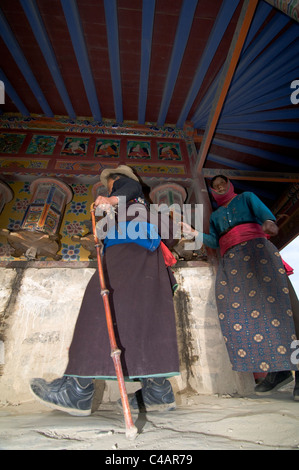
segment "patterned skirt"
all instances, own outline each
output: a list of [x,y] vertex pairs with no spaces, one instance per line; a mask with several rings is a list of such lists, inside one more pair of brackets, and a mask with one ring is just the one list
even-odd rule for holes
[[286,273],[279,253],[274,245],[266,239],[260,238],[242,243],[233,247],[227,251],[221,259],[216,280],[216,296],[218,311],[221,327],[233,370],[244,372],[270,372],[288,370],[297,370],[297,366],[292,363],[292,343],[296,338]]

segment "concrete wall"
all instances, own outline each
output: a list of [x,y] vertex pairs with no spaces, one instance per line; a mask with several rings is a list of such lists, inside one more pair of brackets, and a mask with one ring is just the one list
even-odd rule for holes
[[[94,271],[93,268],[80,267],[76,269],[67,267],[37,268],[0,268],[0,404],[17,403],[33,400],[29,390],[29,380],[33,377],[41,377],[50,380],[63,375],[68,359],[68,350],[85,288]],[[174,297],[181,364],[181,377],[171,378],[178,401],[193,394],[245,394],[252,391],[254,384],[252,374],[239,374],[232,371],[220,329],[214,295],[214,283],[215,277],[209,264],[186,264],[174,271],[180,287]],[[119,398],[117,383],[97,381],[99,403]],[[136,384],[128,384],[128,392],[135,391],[140,385]]]

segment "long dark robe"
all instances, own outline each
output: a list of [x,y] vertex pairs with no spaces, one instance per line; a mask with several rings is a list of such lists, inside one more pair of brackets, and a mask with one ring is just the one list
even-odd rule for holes
[[[136,378],[154,376],[169,376],[179,374],[179,363],[173,295],[169,274],[165,264],[162,252],[160,247],[153,252],[134,243],[124,243],[108,247],[103,257],[103,263],[107,287],[110,292],[109,299],[112,312],[118,347],[122,350],[121,360],[125,378]],[[113,362],[110,356],[110,347],[102,298],[100,292],[98,273],[97,271],[91,279],[86,289],[79,314],[69,352],[69,362],[64,374],[68,375],[111,379],[116,378]],[[173,241],[170,233],[170,238],[162,241],[170,247]]]

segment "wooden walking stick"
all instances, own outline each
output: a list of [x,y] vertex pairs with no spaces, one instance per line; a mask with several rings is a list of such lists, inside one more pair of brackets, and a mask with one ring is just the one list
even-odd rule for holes
[[103,300],[111,350],[111,356],[113,360],[120,392],[126,428],[126,437],[132,441],[137,436],[137,429],[133,422],[126,389],[124,379],[120,358],[121,352],[117,345],[114,330],[109,300],[109,291],[106,286],[102,264],[99,241],[96,232],[95,209],[94,202],[90,209],[92,220],[93,233],[94,237],[97,256],[98,268],[101,290],[101,295]]

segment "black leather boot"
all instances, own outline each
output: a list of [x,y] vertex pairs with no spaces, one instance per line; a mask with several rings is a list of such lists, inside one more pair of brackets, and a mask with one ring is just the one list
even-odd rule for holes
[[166,378],[154,377],[152,378],[141,379],[142,385],[142,389],[137,391],[134,395],[130,400],[130,405],[134,410],[138,410],[142,412],[151,411],[173,411],[176,407],[175,399],[171,384]]
[[291,371],[281,371],[279,372],[272,372],[268,373],[264,380],[255,387],[255,391],[257,395],[269,395],[273,392],[279,389],[293,380],[293,376]]
[[94,391],[94,386],[91,379],[63,376],[63,377],[55,380],[49,383],[42,379],[38,378],[32,379],[30,384],[31,390],[35,397],[41,402],[48,407],[68,413],[74,416],[89,416],[91,413],[91,408]]

